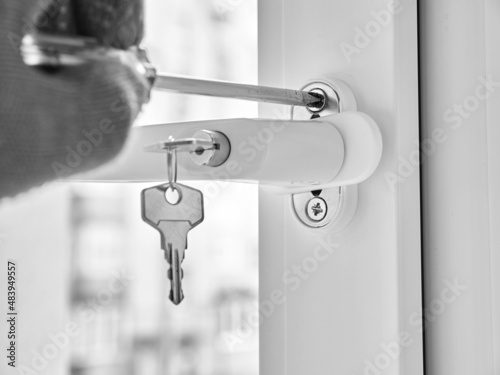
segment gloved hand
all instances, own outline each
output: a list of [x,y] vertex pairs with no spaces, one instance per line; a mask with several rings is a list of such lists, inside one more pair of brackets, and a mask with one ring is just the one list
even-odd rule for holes
[[135,70],[136,57],[131,53],[125,58],[118,58],[105,62],[94,62],[84,66],[64,68],[54,72],[46,72],[25,66],[19,51],[21,37],[36,27],[45,31],[97,37],[103,44],[125,50],[141,41],[143,30],[142,0],[0,0],[0,197],[11,196],[48,181],[88,170],[104,163],[117,154],[124,144],[130,127],[148,96],[149,82]]

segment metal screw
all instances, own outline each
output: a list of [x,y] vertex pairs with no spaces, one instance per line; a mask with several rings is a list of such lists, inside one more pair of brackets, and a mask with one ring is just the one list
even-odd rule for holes
[[315,114],[322,111],[326,106],[327,104],[327,95],[323,89],[319,88],[313,88],[309,93],[315,94],[319,97],[323,97],[324,98],[320,106],[316,107],[310,106],[306,107],[311,113]]
[[312,197],[308,202],[306,208],[306,213],[308,218],[316,222],[321,221],[326,217],[328,209],[327,203],[324,199],[317,197]]

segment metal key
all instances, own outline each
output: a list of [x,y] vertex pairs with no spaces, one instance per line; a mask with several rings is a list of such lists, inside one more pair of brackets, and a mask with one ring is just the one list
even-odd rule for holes
[[[161,185],[143,190],[141,195],[142,203],[142,217],[144,221],[159,231],[161,235],[162,248],[165,252],[165,257],[170,266],[168,276],[171,281],[171,285],[170,300],[177,306],[184,298],[182,287],[183,272],[181,266],[187,246],[187,235],[190,230],[202,222],[204,218],[203,203],[203,196],[201,191],[178,183]],[[165,196],[169,188],[177,190],[180,199],[175,203],[170,203]]]

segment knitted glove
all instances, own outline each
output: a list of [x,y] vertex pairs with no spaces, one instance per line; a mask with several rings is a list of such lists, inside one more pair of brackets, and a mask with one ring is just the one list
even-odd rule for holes
[[110,61],[92,63],[82,66],[61,69],[55,72],[46,72],[25,66],[19,51],[21,37],[36,28],[46,31],[97,37],[102,43],[117,48],[126,49],[142,40],[142,0],[76,0],[72,3],[68,0],[0,0],[0,197],[10,196],[53,179],[62,178],[94,168],[109,160],[120,151],[126,139],[130,127],[148,96],[149,84],[133,67],[137,62],[134,54],[126,52]]

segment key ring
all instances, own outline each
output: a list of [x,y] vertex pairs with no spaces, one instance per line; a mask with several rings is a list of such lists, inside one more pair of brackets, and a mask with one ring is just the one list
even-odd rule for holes
[[169,136],[168,140],[143,147],[146,152],[166,152],[167,160],[168,183],[171,189],[175,191],[175,185],[177,181],[177,151],[187,151],[191,153],[197,152],[198,148],[204,149],[203,151],[216,149],[216,145],[212,142],[200,139],[192,138],[188,138],[176,140],[173,136]]
[[[171,189],[174,190],[174,186],[177,181],[177,157],[176,148],[167,148],[167,164],[168,182]],[[171,135],[169,138],[169,142],[173,142],[175,140],[174,139]]]
[[173,190],[175,184],[177,181],[177,151],[187,151],[191,153],[196,152],[195,147],[201,147],[204,151],[216,149],[216,145],[212,142],[194,138],[188,138],[177,140],[172,136],[169,136],[168,140],[143,147],[146,152],[167,152],[167,163],[168,181],[169,185]]

